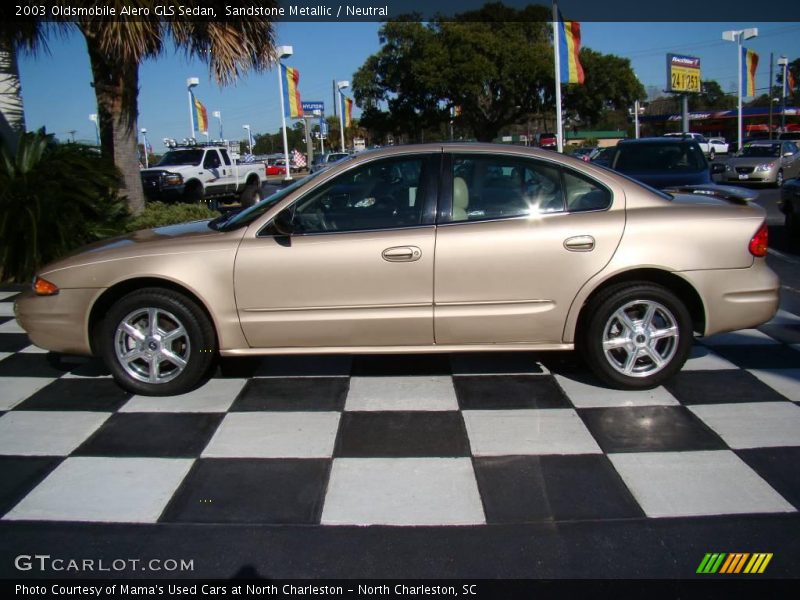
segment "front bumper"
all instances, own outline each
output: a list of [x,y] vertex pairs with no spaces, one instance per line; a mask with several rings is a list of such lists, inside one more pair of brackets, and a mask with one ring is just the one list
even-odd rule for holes
[[96,299],[104,290],[100,289],[61,289],[56,296],[38,296],[31,290],[24,291],[16,300],[14,309],[17,322],[25,330],[33,344],[41,348],[52,351],[71,354],[92,355],[89,337],[89,318],[90,308]]
[[[727,183],[745,184],[750,183],[775,183],[777,179],[777,169],[769,171],[763,171],[740,174],[736,172],[731,173],[727,171],[723,173],[723,181]],[[744,179],[740,178],[745,175]]]

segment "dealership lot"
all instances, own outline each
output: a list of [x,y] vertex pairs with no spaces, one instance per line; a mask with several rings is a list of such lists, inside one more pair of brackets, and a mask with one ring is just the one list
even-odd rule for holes
[[[515,525],[514,535],[540,528],[564,542],[578,530],[593,537],[610,528],[609,544],[625,532],[666,528],[665,540],[677,526],[715,533],[754,522],[762,533],[776,529],[755,551],[796,546],[800,487],[796,466],[800,457],[800,316],[784,310],[763,328],[710,337],[697,343],[684,370],[665,386],[646,392],[621,392],[599,387],[572,355],[523,353],[402,356],[277,357],[228,361],[206,385],[189,395],[171,398],[136,397],[119,390],[98,360],[49,355],[31,346],[11,316],[14,291],[5,291],[0,304],[0,462],[4,475],[0,487],[4,555],[19,551],[12,540],[61,538],[68,526],[72,546],[99,531],[141,533],[157,538],[169,529],[174,535],[162,542],[179,545],[186,523],[196,526],[253,525],[260,531],[314,531],[347,555],[381,529],[402,547],[409,527],[417,535],[494,537]],[[340,571],[327,571],[312,563],[293,566],[275,576],[357,576],[341,560]],[[797,550],[777,554],[772,573],[796,573]],[[411,577],[436,574],[402,560],[389,572]],[[590,560],[572,576],[599,576]],[[522,573],[540,577],[547,562]],[[238,530],[224,527],[223,539]]]

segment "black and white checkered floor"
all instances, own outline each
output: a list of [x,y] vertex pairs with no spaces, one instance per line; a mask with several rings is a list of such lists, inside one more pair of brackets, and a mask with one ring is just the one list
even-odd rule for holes
[[200,390],[177,398],[134,397],[118,388],[98,361],[47,354],[31,345],[12,317],[13,292],[0,292],[0,515],[5,522],[32,521],[146,523],[211,523],[438,526],[687,517],[797,512],[800,503],[800,316],[783,311],[764,328],[711,337],[697,344],[684,370],[664,387],[646,392],[620,392],[597,387],[570,355],[501,354],[404,356],[287,357],[232,361]]

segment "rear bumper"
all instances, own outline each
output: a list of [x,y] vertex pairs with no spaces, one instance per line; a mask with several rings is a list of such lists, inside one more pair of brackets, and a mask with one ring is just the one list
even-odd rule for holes
[[713,334],[758,326],[773,318],[779,306],[779,281],[777,276],[766,264],[765,258],[756,258],[752,267],[745,269],[690,271],[678,273],[693,285],[703,299],[705,312],[705,329],[702,334],[708,336]]
[[29,290],[20,295],[15,303],[15,315],[18,322],[28,335],[34,345],[47,350],[72,354],[91,355],[89,336],[89,309],[97,297],[102,293],[103,289],[62,289],[56,296],[38,296]]

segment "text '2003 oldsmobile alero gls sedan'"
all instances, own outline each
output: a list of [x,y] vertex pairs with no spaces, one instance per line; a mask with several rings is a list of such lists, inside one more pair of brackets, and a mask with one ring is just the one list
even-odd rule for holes
[[157,395],[179,394],[201,383],[216,357],[296,353],[393,353],[579,349],[594,372],[609,386],[631,389],[653,387],[678,371],[688,356],[695,332],[703,335],[755,326],[770,319],[778,306],[778,280],[765,263],[767,233],[763,208],[710,196],[665,194],[642,186],[620,174],[554,153],[509,146],[440,144],[391,148],[365,153],[298,182],[235,216],[150,230],[98,243],[42,269],[31,288],[16,304],[18,320],[36,345],[57,352],[101,355],[119,383],[132,392]]

